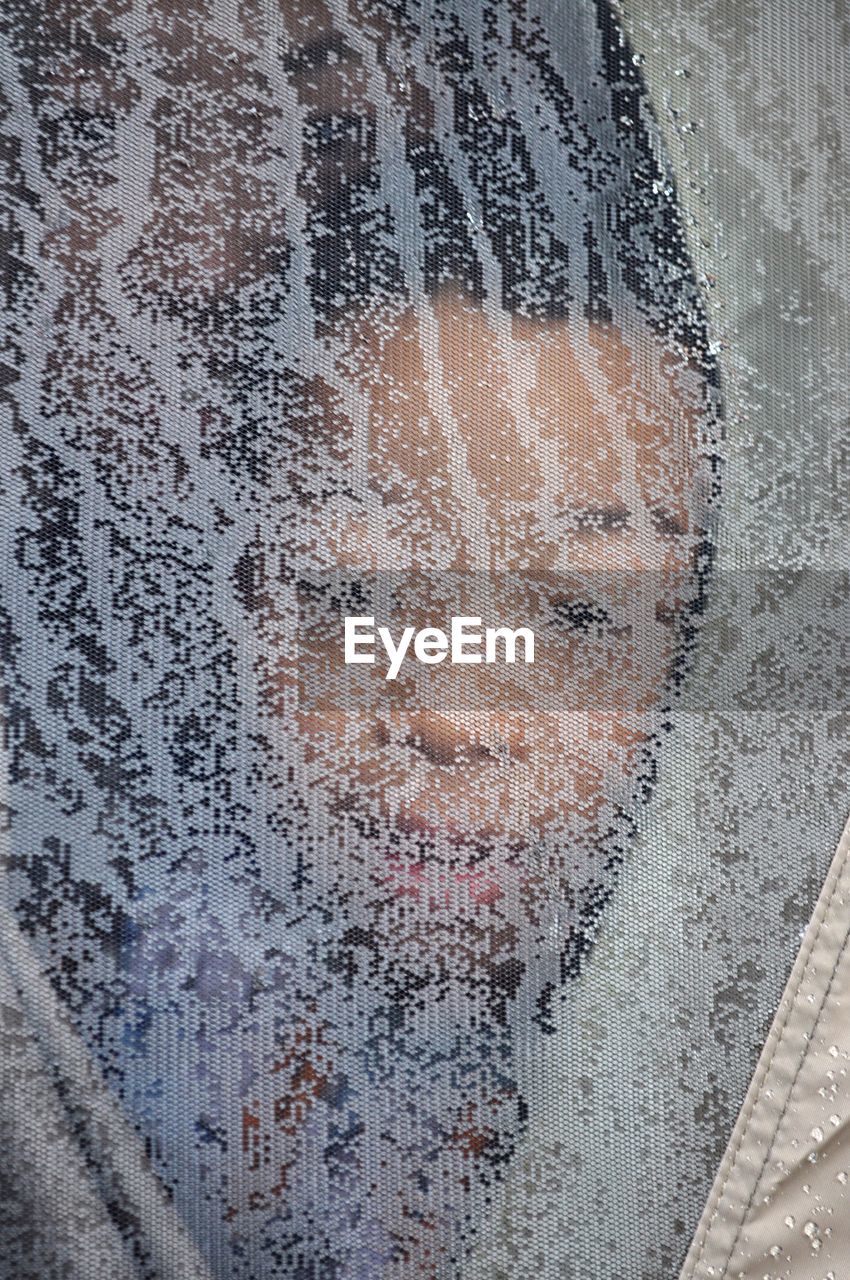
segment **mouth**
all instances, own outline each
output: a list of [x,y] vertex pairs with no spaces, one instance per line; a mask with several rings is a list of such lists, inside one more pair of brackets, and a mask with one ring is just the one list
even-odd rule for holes
[[527,851],[530,842],[525,838],[509,837],[497,822],[475,823],[455,819],[450,812],[424,813],[414,806],[404,806],[394,813],[388,813],[383,805],[379,809],[370,810],[362,799],[350,796],[344,799],[339,798],[333,806],[334,812],[353,826],[364,839],[385,844],[388,857],[396,856],[409,861],[438,862],[452,867],[472,870],[497,856],[520,857]]
[[384,882],[390,895],[396,899],[407,897],[434,910],[456,907],[466,899],[474,909],[492,907],[506,895],[505,881],[488,868],[473,870],[450,870],[445,877],[445,885],[441,890],[438,876],[436,886],[433,877],[428,875],[428,865],[425,861],[409,862],[393,852],[387,856]]
[[360,836],[369,854],[367,863],[370,880],[386,903],[408,904],[416,916],[480,920],[496,908],[498,914],[513,918],[523,903],[524,913],[537,914],[533,909],[548,893],[540,853],[541,843],[530,834],[525,839],[508,839],[491,825],[485,830],[468,831],[449,820],[432,820],[407,809],[393,819],[368,813],[350,800],[335,807]]

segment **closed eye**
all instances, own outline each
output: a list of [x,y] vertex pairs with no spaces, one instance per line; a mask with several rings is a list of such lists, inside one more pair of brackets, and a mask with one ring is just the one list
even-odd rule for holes
[[652,512],[652,522],[657,532],[665,537],[684,537],[688,531],[687,518],[663,508],[659,508]]
[[594,634],[611,636],[628,634],[631,629],[629,625],[619,625],[613,615],[603,606],[595,601],[570,596],[556,599],[549,603],[549,615],[548,624],[564,630],[586,635]]
[[340,616],[362,616],[372,610],[374,597],[373,584],[367,577],[340,578],[330,579],[313,579],[303,578],[298,580],[298,591],[302,601],[320,607],[329,613]]

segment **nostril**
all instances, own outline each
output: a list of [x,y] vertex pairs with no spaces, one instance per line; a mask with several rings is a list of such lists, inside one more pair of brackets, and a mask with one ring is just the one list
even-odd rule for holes
[[682,608],[665,601],[659,601],[655,607],[655,618],[658,623],[667,627],[673,628],[677,627],[681,620],[682,614]]
[[488,726],[476,729],[434,713],[428,713],[394,726],[378,717],[372,727],[372,741],[376,747],[410,748],[432,765],[447,768],[473,768],[487,764],[493,767],[529,762],[528,744],[522,731]]

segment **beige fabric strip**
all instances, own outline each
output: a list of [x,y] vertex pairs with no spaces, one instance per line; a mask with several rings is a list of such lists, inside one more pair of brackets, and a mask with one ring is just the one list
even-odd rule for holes
[[850,820],[842,836],[680,1276],[680,1280],[726,1277],[744,1280],[845,1280],[850,1262],[850,858]]

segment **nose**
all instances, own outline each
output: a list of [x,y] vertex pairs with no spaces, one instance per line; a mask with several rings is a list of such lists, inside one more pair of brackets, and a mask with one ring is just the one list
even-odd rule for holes
[[451,716],[429,710],[416,713],[408,721],[404,743],[431,764],[446,768],[466,768],[489,764],[505,763],[510,759],[526,759],[525,743],[520,734],[507,732],[497,725],[476,728],[459,715]]
[[411,718],[404,743],[432,764],[443,767],[460,767],[483,763],[492,757],[492,748],[475,730],[459,721],[434,712],[423,712]]

